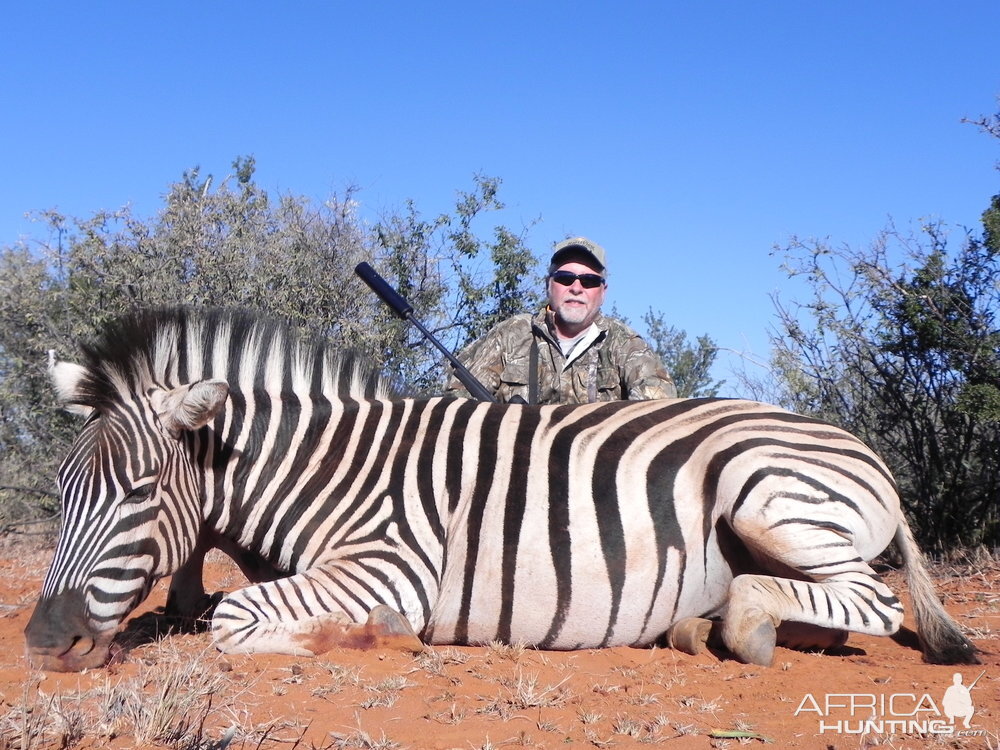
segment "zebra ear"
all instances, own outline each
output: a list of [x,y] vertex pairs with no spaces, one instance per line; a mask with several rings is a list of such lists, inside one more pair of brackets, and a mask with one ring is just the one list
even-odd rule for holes
[[196,430],[210,423],[223,408],[229,393],[229,384],[221,380],[206,380],[175,388],[169,391],[155,391],[151,396],[151,400],[161,420],[170,432],[176,435],[185,430]]
[[64,410],[70,413],[86,417],[93,411],[92,407],[86,406],[78,403],[81,391],[80,384],[87,374],[87,370],[82,366],[71,362],[57,361],[54,350],[50,350],[48,367],[49,375],[55,390],[57,399]]

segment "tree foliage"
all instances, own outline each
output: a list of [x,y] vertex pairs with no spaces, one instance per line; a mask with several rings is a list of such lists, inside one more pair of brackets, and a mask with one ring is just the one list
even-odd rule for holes
[[650,308],[643,316],[643,321],[646,327],[648,342],[666,365],[677,388],[678,396],[682,398],[709,397],[716,396],[724,381],[713,381],[711,372],[718,350],[716,344],[707,334],[698,337],[693,345],[689,340],[686,332],[666,323],[662,312],[655,312]]
[[[789,276],[806,281],[812,295],[806,301],[790,304],[775,299],[779,328],[772,340],[773,367],[780,385],[779,400],[795,411],[813,414],[841,425],[864,439],[884,457],[898,481],[906,511],[924,544],[940,550],[955,546],[1000,544],[1000,328],[1000,195],[996,195],[983,213],[981,232],[965,230],[955,239],[943,223],[926,223],[918,233],[902,233],[890,224],[868,248],[835,247],[826,242],[793,240],[783,249]],[[985,132],[1000,138],[1000,114],[976,122]]]
[[487,215],[504,208],[498,197],[499,179],[476,176],[473,191],[459,193],[454,212],[425,221],[413,204],[371,225],[361,218],[354,188],[317,206],[297,196],[272,197],[255,182],[253,158],[235,160],[232,174],[218,183],[195,168],[170,187],[161,210],[149,221],[134,215],[129,208],[75,220],[52,211],[40,214],[49,236],[38,248],[6,247],[0,254],[0,307],[5,325],[0,329],[0,515],[17,515],[22,500],[38,506],[38,497],[49,497],[57,466],[78,426],[58,411],[46,375],[46,352],[54,348],[62,357],[73,358],[78,340],[88,338],[107,320],[133,308],[165,305],[238,306],[288,320],[342,345],[366,351],[380,368],[414,393],[436,392],[443,377],[439,354],[386,308],[353,272],[358,262],[368,261],[405,295],[424,323],[454,349],[511,311],[536,305],[538,282],[530,273],[537,263],[518,232],[496,225],[483,239],[480,226]]
[[[951,248],[941,225],[929,225],[920,236],[905,236],[890,227],[867,249],[833,248],[825,243],[793,241],[786,249],[789,275],[806,279],[812,290],[812,299],[797,305],[776,304],[782,336],[773,338],[774,365],[784,385],[784,404],[797,411],[815,414],[841,425],[863,438],[885,458],[899,481],[905,506],[923,541],[937,548],[1000,541],[996,496],[1000,488],[1000,340],[996,317],[1000,298],[1000,255],[981,239],[966,234],[958,248]],[[900,252],[906,259],[901,265],[893,260]]]

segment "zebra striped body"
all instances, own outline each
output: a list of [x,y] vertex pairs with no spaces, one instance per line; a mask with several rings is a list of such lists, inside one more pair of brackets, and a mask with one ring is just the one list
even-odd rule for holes
[[[115,326],[87,355],[86,366],[54,375],[63,399],[93,410],[60,474],[65,519],[59,546],[27,633],[29,647],[47,667],[72,669],[95,664],[117,626],[158,578],[175,572],[170,599],[183,611],[201,600],[200,563],[206,548],[217,545],[236,557],[256,584],[227,595],[214,611],[213,632],[222,650],[316,653],[333,645],[359,643],[380,630],[365,619],[382,604],[403,616],[425,643],[519,642],[556,649],[654,643],[679,622],[721,614],[723,639],[742,659],[767,662],[781,620],[829,629],[888,634],[900,627],[903,608],[867,563],[895,537],[918,570],[920,562],[901,516],[893,481],[882,462],[857,440],[839,429],[762,404],[728,400],[688,400],[523,408],[447,399],[388,399],[385,384],[345,373],[343,361],[273,325],[225,314],[198,315],[177,311]],[[963,655],[975,651],[952,625],[942,627]],[[945,622],[939,604],[929,621]],[[71,634],[53,623],[71,619]]]

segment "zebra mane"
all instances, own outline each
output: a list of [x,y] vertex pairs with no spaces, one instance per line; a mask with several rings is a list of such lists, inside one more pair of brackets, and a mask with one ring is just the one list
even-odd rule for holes
[[380,374],[362,353],[349,349],[341,350],[317,336],[306,334],[284,322],[247,311],[177,307],[137,311],[108,322],[91,342],[80,344],[87,373],[73,402],[102,411],[130,393],[143,393],[151,387],[169,388],[212,377],[226,380],[234,391],[249,383],[255,388],[285,391],[290,384],[298,385],[297,392],[307,391],[309,395],[330,398],[391,398],[400,394],[397,386]]

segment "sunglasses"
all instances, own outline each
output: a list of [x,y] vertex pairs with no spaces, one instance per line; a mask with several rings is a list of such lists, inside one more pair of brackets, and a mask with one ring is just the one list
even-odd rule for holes
[[556,271],[549,275],[550,279],[563,286],[571,286],[574,282],[578,280],[583,288],[588,289],[592,289],[606,284],[606,280],[602,275],[590,273],[577,274],[567,271]]

